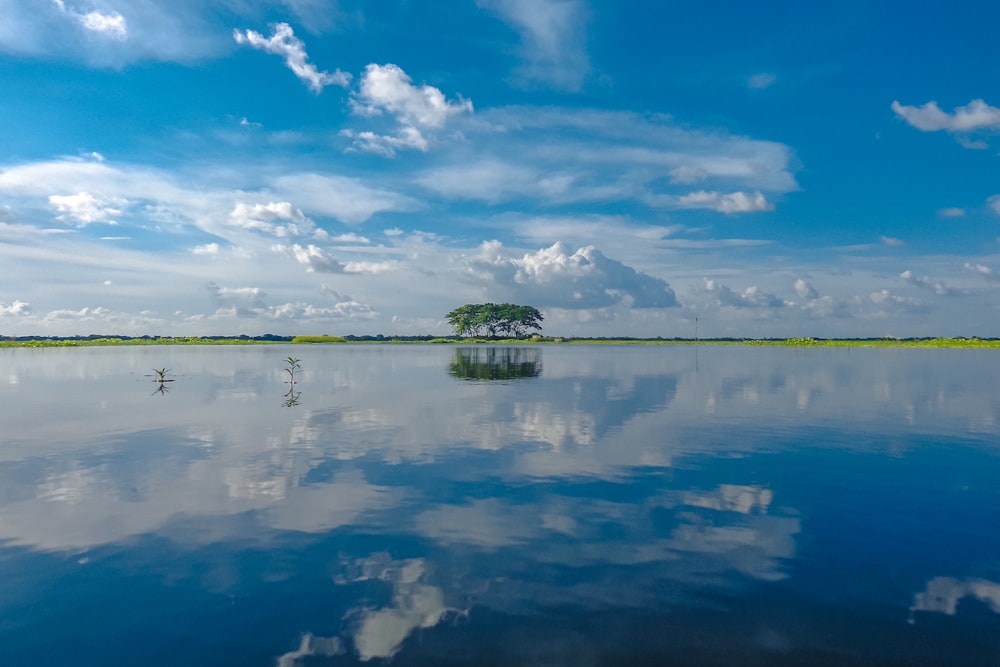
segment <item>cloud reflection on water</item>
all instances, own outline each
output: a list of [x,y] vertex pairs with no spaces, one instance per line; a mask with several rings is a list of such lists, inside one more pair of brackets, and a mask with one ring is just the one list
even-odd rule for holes
[[[0,452],[0,542],[37,551],[84,551],[110,545],[125,550],[145,539],[166,539],[182,552],[210,545],[271,544],[340,537],[333,576],[353,596],[364,580],[386,583],[377,600],[363,600],[346,612],[348,629],[303,626],[301,644],[278,659],[290,666],[351,649],[362,660],[392,657],[416,630],[437,627],[449,613],[475,606],[503,613],[536,613],[540,607],[663,609],[708,589],[786,581],[800,552],[800,539],[817,529],[802,502],[836,502],[798,489],[777,455],[802,458],[823,449],[905,458],[925,437],[993,438],[1000,410],[992,358],[973,351],[813,351],[718,348],[537,348],[539,374],[513,382],[467,382],[448,375],[455,347],[296,347],[306,369],[296,378],[305,391],[297,410],[283,410],[281,364],[288,347],[246,349],[115,349],[51,355],[0,350],[19,382],[0,388],[8,428]],[[985,580],[937,578],[914,598],[912,611],[951,612],[970,595],[997,609],[997,585]],[[178,378],[170,393],[150,400],[142,372],[157,365],[174,368]],[[409,558],[394,558],[352,542],[358,535],[376,544],[406,543]]]

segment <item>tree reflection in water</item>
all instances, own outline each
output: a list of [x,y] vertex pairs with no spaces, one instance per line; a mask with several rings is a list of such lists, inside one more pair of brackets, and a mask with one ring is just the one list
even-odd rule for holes
[[448,373],[452,376],[460,379],[478,381],[508,380],[538,377],[542,370],[541,351],[536,348],[503,347],[456,348],[455,360],[449,365]]

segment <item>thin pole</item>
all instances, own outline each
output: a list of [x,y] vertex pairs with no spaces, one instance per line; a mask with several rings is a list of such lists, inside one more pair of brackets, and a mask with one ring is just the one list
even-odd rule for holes
[[699,341],[698,330],[698,317],[695,317],[695,341],[697,342]]

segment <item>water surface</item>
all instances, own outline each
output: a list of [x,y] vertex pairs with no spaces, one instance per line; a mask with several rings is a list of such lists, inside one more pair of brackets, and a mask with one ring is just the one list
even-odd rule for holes
[[[347,665],[391,661],[395,665],[1000,665],[1000,402],[997,352],[986,350],[896,350],[617,346],[375,346],[150,347],[0,350],[0,665]],[[283,368],[289,354],[302,360],[293,386]],[[156,384],[153,368],[169,368],[170,383]]]

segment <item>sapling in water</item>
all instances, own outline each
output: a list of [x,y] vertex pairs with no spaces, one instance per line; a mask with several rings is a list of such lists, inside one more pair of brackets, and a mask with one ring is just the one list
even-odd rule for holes
[[298,370],[302,370],[298,359],[290,356],[285,361],[286,366],[283,370],[288,374],[288,379],[286,382],[289,386],[289,390],[284,396],[287,400],[282,404],[286,407],[292,407],[298,405],[301,392],[295,392],[295,386],[296,382],[295,375]]
[[295,373],[302,368],[299,363],[299,359],[289,356],[285,361],[287,367],[283,370],[288,374],[289,378],[287,382],[290,384],[295,384]]

